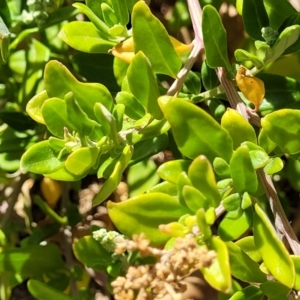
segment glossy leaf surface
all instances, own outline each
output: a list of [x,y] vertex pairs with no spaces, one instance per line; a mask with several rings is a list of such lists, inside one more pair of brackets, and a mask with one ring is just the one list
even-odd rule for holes
[[300,111],[296,110],[286,109],[282,109],[266,116],[266,117],[262,119],[262,126],[268,137],[281,148],[282,151],[286,153],[293,154],[300,152],[300,142],[299,138],[300,126]]
[[[192,104],[180,99],[166,96],[164,96],[159,98],[158,102],[163,112],[165,117],[171,126],[175,141],[180,151],[189,158],[195,158],[199,155],[204,155],[212,162],[215,157],[220,157],[228,161],[232,154],[232,140],[228,132],[224,129],[210,116],[206,112]],[[177,112],[180,112],[179,116]]]
[[282,242],[278,238],[274,229],[272,225],[264,211],[256,204],[253,224],[254,236],[254,241],[258,251],[261,255],[266,266],[273,276],[281,283],[285,285],[290,288],[292,288],[294,283],[295,277],[295,271],[294,266],[292,260],[289,255],[287,250]]
[[141,103],[148,113],[152,115],[157,119],[162,119],[163,115],[159,106],[158,107],[157,99],[159,96],[159,92],[155,76],[152,70],[151,65],[146,57],[142,52],[138,52],[133,59],[131,64],[128,69],[127,74],[129,87],[132,93],[135,97]]
[[[210,68],[223,67],[229,71],[231,69],[230,64],[228,59],[227,48],[227,35],[220,16],[216,9],[210,5],[206,5],[203,10],[202,23],[203,38],[206,51],[206,59],[207,63]],[[219,30],[215,30],[216,27]]]
[[51,173],[57,170],[63,166],[65,163],[57,158],[58,154],[54,151],[52,147],[49,146],[49,142],[47,140],[38,143],[34,145],[22,156],[21,163],[21,168],[24,173],[30,171],[39,174],[44,174]]
[[58,35],[63,41],[76,50],[88,53],[107,53],[117,42],[112,42],[103,38],[103,37],[96,28],[93,23],[89,22],[78,21],[74,21],[64,25]]
[[150,61],[154,72],[169,75],[175,78],[181,66],[181,61],[179,56],[176,52],[169,38],[167,31],[160,21],[152,14],[145,2],[139,1],[134,6],[132,13],[132,21],[134,45],[134,49],[135,53],[142,51]]
[[228,248],[231,270],[232,275],[238,279],[247,282],[259,282],[259,283],[267,281],[266,275],[260,270],[259,265],[255,262],[237,245],[232,242],[227,242],[226,244]]
[[216,207],[219,205],[221,198],[217,188],[216,182],[213,170],[211,164],[205,156],[201,155],[195,159],[191,164],[188,170],[188,175],[194,187],[196,187],[204,196],[209,202],[211,207]]
[[252,223],[252,219],[253,213],[251,208],[246,209],[248,210],[244,210],[240,209],[235,211],[229,211],[225,216],[219,225],[218,229],[218,233],[223,240],[225,241],[229,241],[234,240],[238,238],[249,229]]
[[216,237],[213,237],[211,243],[211,249],[216,251],[217,255],[216,259],[213,262],[209,267],[200,269],[205,279],[211,286],[217,290],[222,292],[227,293],[231,290],[232,281],[230,271],[229,259],[229,255],[227,247],[225,243],[220,239]]
[[233,147],[234,149],[238,148],[241,144],[241,143],[245,141],[249,141],[253,143],[257,143],[256,135],[253,127],[242,117],[240,113],[239,114],[236,110],[228,108],[224,114],[221,120],[221,126],[227,130],[231,137],[233,141]]
[[258,287],[254,286],[249,286],[237,292],[228,300],[261,300],[263,296],[263,294],[261,290]]
[[164,180],[168,181],[172,183],[177,183],[178,177],[182,172],[187,172],[190,165],[191,165],[191,161],[187,160],[174,160],[172,161],[166,162],[160,166],[159,167],[157,171],[159,176]]
[[88,267],[92,268],[96,271],[102,272],[106,270],[107,267],[112,261],[111,253],[107,252],[102,246],[99,241],[97,241],[91,236],[84,236],[79,239],[73,244],[73,248],[75,256],[79,261]]
[[45,88],[49,97],[57,97],[63,99],[68,92],[72,91],[76,100],[81,108],[91,119],[95,120],[94,111],[94,104],[99,102],[109,109],[111,109],[113,101],[111,96],[107,88],[102,85],[98,83],[82,83],[77,80],[64,65],[57,61],[51,61],[46,65],[45,70],[44,78],[45,84]]
[[247,146],[240,146],[234,153],[230,162],[231,174],[234,186],[237,191],[241,193],[246,192],[252,193],[255,192],[258,186],[258,183],[256,174],[252,164]]
[[154,244],[163,244],[171,237],[159,231],[158,226],[161,224],[167,224],[178,220],[183,215],[190,211],[179,205],[178,201],[172,197],[168,195],[160,193],[150,193],[135,197],[121,203],[108,202],[108,208],[109,216],[120,231],[127,236],[130,237],[134,234],[138,234],[144,232],[147,238]]

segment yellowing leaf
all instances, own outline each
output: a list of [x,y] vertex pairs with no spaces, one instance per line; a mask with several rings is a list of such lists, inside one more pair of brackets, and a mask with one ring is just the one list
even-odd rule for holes
[[50,178],[44,177],[41,182],[40,184],[41,192],[43,196],[43,197],[51,208],[54,208],[57,202],[61,196],[61,192],[62,193],[60,184],[56,181]]
[[111,50],[111,54],[127,63],[131,63],[132,60],[135,55],[134,50],[133,38],[132,37],[118,44],[114,47]]
[[[134,42],[132,37],[131,37],[126,40],[118,44],[110,50],[111,54],[127,63],[131,63],[132,60],[135,55],[134,50]],[[170,40],[174,47],[177,53],[180,55],[187,51],[191,50],[193,46],[192,44],[187,45],[187,44],[182,43],[173,37],[169,36]]]
[[192,44],[187,44],[189,45],[182,43],[173,37],[171,36],[169,36],[170,40],[174,47],[176,51],[179,55],[183,54],[183,53],[191,50],[193,46]]
[[251,76],[246,74],[247,69],[245,67],[241,66],[238,71],[236,77],[236,81],[238,86],[240,90],[247,99],[255,105],[254,111],[257,111],[264,98],[265,92],[264,82],[258,78]]

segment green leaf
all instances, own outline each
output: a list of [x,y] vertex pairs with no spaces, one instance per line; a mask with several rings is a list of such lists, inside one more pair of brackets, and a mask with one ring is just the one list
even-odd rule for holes
[[105,271],[107,267],[113,261],[112,254],[105,250],[102,245],[91,236],[84,236],[77,240],[73,245],[74,254],[77,259],[83,264],[88,267],[96,271],[101,272]]
[[115,93],[119,92],[120,88],[118,85],[114,72],[113,68],[114,60],[114,56],[110,55],[106,52],[105,54],[103,53],[98,54],[78,52],[72,56],[72,62],[73,68],[89,82],[98,82],[102,84],[107,87],[107,88],[111,93]]
[[[2,250],[0,254],[0,271],[2,274],[6,272],[11,272],[15,274],[18,274],[24,278],[40,278],[44,275],[46,276],[48,273],[60,270],[66,270],[65,265],[61,257],[61,254],[59,249],[54,243],[50,243],[45,246],[35,245],[26,246],[19,248]],[[45,257],[47,258],[45,261]]]
[[116,203],[109,201],[107,205],[109,216],[118,229],[124,234],[129,237],[135,234],[145,233],[146,237],[154,244],[159,245],[164,244],[170,237],[159,230],[159,225],[177,221],[182,216],[189,212],[187,209],[179,205],[178,201],[172,197],[168,195],[160,193],[150,193],[135,197],[123,202]]
[[57,97],[63,99],[68,92],[72,91],[77,102],[83,111],[87,114],[90,119],[95,120],[94,109],[95,103],[99,102],[105,106],[109,111],[112,107],[113,103],[112,97],[106,87],[101,84],[97,83],[83,83],[78,81],[70,72],[67,68],[58,61],[52,60],[46,65],[45,69],[44,80],[45,84],[45,88],[49,97]]
[[264,168],[264,170],[268,175],[272,175],[282,170],[283,168],[283,162],[280,157],[276,157],[274,158],[270,158],[267,164]]
[[253,63],[253,65],[259,69],[263,67],[264,65],[263,61],[257,56],[252,54],[245,50],[241,49],[237,49],[236,51],[235,49],[234,55],[237,61],[242,62],[249,61]]
[[254,237],[252,236],[249,236],[242,238],[237,241],[236,242],[235,244],[241,248],[252,260],[258,263],[262,260],[261,256],[257,250],[254,241]]
[[203,208],[205,211],[209,208],[210,204],[209,201],[199,190],[192,186],[186,185],[184,185],[182,190],[182,194],[184,201],[186,205],[191,211],[196,212],[197,212],[199,208]]
[[263,0],[245,0],[244,2],[243,0],[242,14],[244,27],[247,33],[252,39],[256,40],[260,40],[265,41],[262,37],[262,33],[261,31],[263,27],[265,27],[269,26],[269,22],[268,15],[265,8]]
[[69,132],[72,132],[76,130],[72,122],[69,121],[67,117],[67,110],[65,101],[61,99],[53,97],[45,101],[41,109],[41,113],[43,120],[45,123],[49,131],[55,136],[62,138],[64,137],[64,128],[67,128]]
[[216,73],[214,69],[209,67],[206,60],[202,63],[201,70],[201,77],[203,85],[204,86],[206,90],[210,90],[218,86],[219,84],[219,80]]
[[184,91],[187,91],[187,93],[190,93],[196,95],[200,94],[201,86],[200,74],[192,71],[191,70],[188,74],[186,79],[184,83]]
[[73,4],[73,7],[77,8],[79,11],[87,16],[97,29],[99,34],[104,38],[102,39],[108,39],[112,38],[110,34],[109,33],[109,27],[92,11],[89,7],[82,3],[78,3],[78,2]]
[[228,250],[226,244],[222,240],[217,237],[212,237],[211,244],[209,248],[216,251],[217,256],[209,267],[204,268],[200,268],[201,271],[206,281],[215,289],[222,292],[226,293],[230,292],[232,284],[232,280],[230,272],[229,255]]
[[260,285],[260,288],[263,292],[268,298],[270,300],[281,300],[285,299],[288,300],[288,295],[290,291],[290,288],[287,287],[279,282],[275,282],[274,281],[270,282],[266,282]]
[[125,26],[126,26],[129,21],[129,16],[128,12],[127,5],[126,1],[112,0],[111,1],[112,7],[118,19],[119,23]]
[[266,153],[265,151],[257,150],[251,150],[253,151],[249,151],[250,158],[254,169],[256,170],[265,166],[266,166],[269,161],[269,157]]
[[282,151],[289,154],[295,154],[300,152],[300,141],[299,137],[300,129],[300,110],[283,109],[272,113],[263,118],[261,123],[263,129],[267,135],[275,144],[279,146]]
[[167,148],[169,139],[167,134],[166,133],[156,137],[144,140],[139,142],[134,145],[134,152],[131,160],[129,164],[130,165],[132,165],[138,162],[150,157],[155,154],[159,153],[159,152],[164,150]]
[[212,167],[210,163],[206,157],[201,155],[195,159],[191,164],[188,170],[188,175],[194,187],[198,189],[209,202],[211,207],[216,207],[219,205],[221,198],[217,186],[214,174]]
[[224,114],[221,120],[221,126],[227,130],[231,137],[233,141],[233,148],[236,149],[241,145],[241,143],[245,141],[249,141],[256,144],[257,140],[254,128],[235,110],[229,108]]
[[165,181],[164,181],[150,188],[147,192],[148,193],[162,193],[167,194],[171,196],[177,196],[177,188],[175,184]]
[[230,177],[231,173],[230,171],[230,167],[228,163],[223,159],[219,157],[216,157],[213,162],[213,167],[215,172],[218,176],[222,178],[226,178]]
[[249,286],[237,292],[228,300],[261,300],[263,296],[263,294],[259,288],[255,286]]
[[64,165],[64,161],[62,161],[57,158],[58,154],[50,146],[48,141],[43,141],[34,145],[27,150],[24,154],[21,159],[21,169],[24,173],[29,171],[34,173],[41,174],[45,174],[54,172],[60,168]]
[[233,193],[223,199],[222,198],[222,203],[224,207],[227,211],[234,211],[238,210],[241,206],[241,201],[242,201],[241,197],[239,193]]
[[[300,83],[294,79],[277,75],[271,74],[257,74],[259,78],[264,81],[265,87],[265,97],[262,103],[259,108],[259,113],[263,116],[283,108],[300,109],[300,96],[298,91],[300,90]],[[284,101],[281,100],[284,99]]]
[[294,264],[295,268],[295,276],[294,289],[299,290],[300,288],[300,257],[295,255],[291,255],[291,258]]
[[212,116],[218,121],[220,121],[227,108],[225,106],[221,100],[217,99],[214,98],[212,99],[207,100],[207,104]]
[[231,272],[234,277],[245,282],[252,282],[261,283],[267,281],[266,275],[261,271],[258,264],[254,261],[237,245],[232,242],[226,242],[227,247],[228,247]]
[[167,120],[171,126],[175,141],[179,149],[183,154],[192,159],[197,157],[199,155],[204,155],[212,162],[215,157],[220,157],[228,162],[232,154],[232,140],[228,132],[224,129],[208,114],[203,110],[193,104],[190,103],[178,98],[164,96],[159,98],[158,102]]
[[258,185],[257,176],[253,167],[249,154],[249,150],[247,146],[241,146],[237,148],[232,157],[230,162],[231,174],[234,188],[240,193],[246,192],[253,193],[257,190]]
[[[183,206],[188,207],[185,201],[185,199],[183,195],[183,191],[185,186],[192,186],[192,184],[187,174],[188,173],[184,171],[180,173],[179,172],[177,179],[177,184],[176,182],[177,187],[178,195],[177,195],[179,203]],[[203,195],[203,197],[201,199],[205,197]]]
[[292,14],[297,12],[289,2],[285,0],[278,0],[275,2],[272,0],[264,0],[264,4],[268,14],[270,23],[270,27],[277,29],[286,17],[290,16]]
[[54,180],[63,181],[78,181],[83,178],[87,176],[88,172],[88,171],[79,175],[74,175],[76,174],[70,173],[64,166],[53,172],[45,174],[43,174],[44,176],[50,178]]
[[67,119],[72,125],[79,134],[81,136],[88,136],[92,133],[96,126],[97,128],[98,126],[98,139],[102,138],[104,135],[102,131],[99,127],[97,123],[89,118],[88,117],[78,104],[72,92],[70,92],[65,95],[66,112],[67,114]]
[[2,63],[6,63],[9,54],[9,50],[10,38],[11,34],[8,29],[2,18],[0,16],[0,51],[2,62]]
[[168,181],[175,184],[177,183],[178,176],[183,172],[187,172],[191,162],[190,160],[172,160],[174,161],[165,162],[164,164],[160,165],[158,169],[157,170],[158,175],[164,180]]
[[100,103],[96,103],[94,107],[94,112],[98,122],[100,123],[103,129],[104,133],[108,136],[113,138],[113,140],[117,140],[117,130],[116,121],[114,117],[110,111],[104,106]]
[[81,175],[87,171],[96,164],[97,156],[98,158],[99,150],[96,148],[83,147],[76,150],[69,155],[65,163],[65,168],[71,173],[75,175]]
[[132,32],[134,43],[134,49],[135,53],[142,51],[150,61],[153,71],[157,73],[169,75],[175,78],[181,67],[181,61],[170,40],[167,31],[163,25],[151,12],[146,3],[142,1],[138,1],[134,6],[132,13],[132,26],[133,32]]
[[281,283],[285,285],[290,288],[292,288],[294,284],[295,276],[295,271],[293,263],[291,259],[287,250],[282,242],[278,238],[275,230],[264,211],[260,208],[258,204],[255,204],[255,211],[253,223],[254,237],[254,241],[257,249],[259,253],[260,253],[267,268],[274,277],[276,279]]
[[72,300],[73,298],[65,294],[59,290],[55,289],[47,284],[44,283],[40,281],[32,279],[30,279],[27,284],[28,289],[31,295],[35,297],[35,299],[40,300],[51,300],[55,299],[66,300]]
[[227,241],[229,241],[234,240],[238,238],[248,230],[251,225],[252,221],[252,208],[249,208],[245,210],[239,209],[236,211],[229,211],[225,216],[219,225],[218,229],[218,233],[222,239],[222,240]]
[[127,176],[127,182],[129,189],[129,197],[133,197],[141,194],[148,190],[160,182],[160,179],[156,171],[157,167],[153,160],[149,159],[151,160],[145,160],[134,165],[129,168]]
[[37,122],[44,124],[45,124],[45,122],[43,118],[41,110],[44,103],[49,98],[45,90],[43,90],[43,91],[34,96],[27,104],[26,107],[26,111],[31,118]]
[[101,9],[104,21],[109,27],[113,27],[114,25],[118,23],[118,19],[114,11],[111,6],[110,6],[106,3],[102,2],[104,3],[101,3]]
[[277,39],[276,42],[269,52],[268,50],[267,52],[266,61],[268,63],[275,60],[285,53],[285,51],[298,40],[300,33],[300,26],[298,25],[295,25],[288,27],[283,30]]
[[118,159],[110,176],[105,182],[101,188],[100,191],[93,200],[93,206],[99,205],[101,203],[116,189],[121,180],[122,175],[130,160],[132,156],[132,151],[131,147],[127,145],[127,146],[124,147],[123,151]]
[[211,68],[224,67],[227,71],[232,70],[228,59],[227,48],[227,35],[220,16],[216,9],[210,5],[206,5],[203,10],[202,21],[203,40],[205,47],[207,65]]
[[260,133],[259,134],[258,140],[259,144],[268,154],[272,152],[277,146],[268,136],[265,130],[261,129]]
[[204,240],[208,240],[211,239],[212,235],[212,232],[210,227],[207,222],[204,208],[201,208],[196,211],[196,219],[198,227],[201,233],[201,235]]
[[118,43],[104,39],[93,23],[89,22],[78,21],[74,21],[64,25],[58,35],[59,38],[61,39],[71,47],[79,51],[90,53],[106,53]]
[[[131,91],[134,96],[142,105],[146,110],[146,112],[151,114],[154,118],[158,119],[162,119],[163,115],[159,106],[156,99],[160,96],[159,92],[158,87],[155,76],[152,70],[152,67],[149,61],[143,53],[139,51],[134,57],[128,69],[127,74],[128,81],[129,87]],[[139,80],[136,79],[139,78]]]
[[117,94],[116,98],[116,102],[119,104],[124,104],[125,106],[125,114],[129,117],[135,120],[138,120],[143,117],[146,113],[144,108],[138,100],[133,94],[126,92],[122,91]]

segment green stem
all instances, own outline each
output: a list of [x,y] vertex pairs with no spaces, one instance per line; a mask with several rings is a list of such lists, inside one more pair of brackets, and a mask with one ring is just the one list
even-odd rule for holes
[[49,206],[40,196],[35,196],[33,200],[35,204],[37,204],[44,213],[49,216],[53,219],[60,224],[64,226],[68,224],[68,220],[67,217],[61,217],[51,208]]
[[[72,273],[72,271],[74,264],[72,246],[73,241],[72,236],[72,231],[70,226],[65,226],[63,230],[64,236],[65,248],[65,252],[66,262]],[[68,184],[67,182],[61,182],[62,192],[61,214],[63,216],[66,218],[65,215],[67,214],[70,203],[69,195]],[[72,275],[70,278],[70,284],[71,294],[74,299],[78,299],[78,291],[75,278]]]

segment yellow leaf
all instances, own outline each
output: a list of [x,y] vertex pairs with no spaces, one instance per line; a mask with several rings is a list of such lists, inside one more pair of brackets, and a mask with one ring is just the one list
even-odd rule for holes
[[[116,57],[126,62],[127,63],[131,63],[132,60],[135,55],[134,50],[134,42],[132,37],[131,37],[126,40],[118,44],[110,50],[110,53]],[[169,36],[170,40],[172,43],[176,51],[179,55],[183,54],[183,53],[191,50],[193,46],[192,44],[187,45],[178,41],[178,40],[171,36]]]
[[255,106],[254,111],[257,111],[264,98],[265,92],[264,82],[258,78],[246,74],[247,70],[245,67],[241,66],[238,71],[236,77],[236,81],[238,86],[240,90],[247,99]]
[[51,208],[54,208],[57,202],[61,196],[61,188],[60,184],[56,181],[52,179],[45,177],[44,177],[41,182],[40,184],[41,192],[43,197]]
[[126,62],[127,63],[131,63],[132,60],[135,55],[134,50],[133,42],[133,38],[131,37],[126,40],[118,44],[114,47],[111,50],[112,55]]

